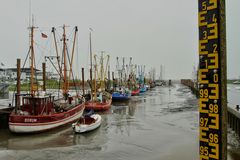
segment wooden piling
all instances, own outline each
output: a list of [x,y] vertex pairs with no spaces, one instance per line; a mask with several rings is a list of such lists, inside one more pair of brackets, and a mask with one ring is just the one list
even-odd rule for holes
[[46,91],[46,63],[42,63],[42,67],[43,75],[42,74],[43,78],[42,76],[43,80],[43,91]]
[[21,77],[21,59],[17,59],[17,94],[15,96],[15,112],[17,112],[17,110],[20,106],[20,98],[19,95],[20,97],[21,85],[21,79],[20,81]]
[[85,95],[85,87],[84,84],[85,86],[84,79],[84,68],[82,68],[82,84],[83,96]]
[[220,53],[220,64],[221,74],[220,78],[221,82],[221,97],[220,99],[222,104],[221,108],[221,112],[222,114],[220,120],[221,121],[222,147],[220,151],[221,153],[222,160],[227,160],[227,58],[226,53],[227,55],[226,48],[226,24],[225,5],[225,0],[221,0],[220,2],[219,0],[219,14],[220,18],[218,24],[219,22],[219,29]]

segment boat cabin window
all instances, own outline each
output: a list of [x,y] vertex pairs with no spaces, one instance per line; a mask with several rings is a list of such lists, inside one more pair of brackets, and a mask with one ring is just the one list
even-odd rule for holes
[[23,98],[23,105],[27,105],[30,104],[30,103],[29,99],[25,98]]
[[40,105],[46,103],[50,103],[51,102],[51,98],[50,97],[38,98],[26,97],[28,98],[23,98],[23,105],[29,105],[35,103],[35,105]]

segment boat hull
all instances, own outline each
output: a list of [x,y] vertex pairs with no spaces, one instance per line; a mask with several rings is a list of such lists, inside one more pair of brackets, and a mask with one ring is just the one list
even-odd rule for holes
[[53,114],[49,115],[28,116],[22,115],[15,115],[14,111],[10,114],[9,119],[9,128],[11,132],[20,133],[32,133],[41,132],[59,127],[78,120],[82,115],[85,107],[84,104],[80,104],[70,110],[63,112]]
[[90,117],[95,119],[96,120],[95,123],[89,124],[90,125],[84,124],[79,124],[78,126],[78,122],[72,124],[72,126],[75,132],[78,133],[82,133],[91,131],[97,128],[101,125],[101,116],[98,114],[94,114],[90,116]]
[[147,91],[147,88],[146,87],[142,87],[141,89],[140,87],[140,93],[143,93]]
[[90,110],[93,109],[95,111],[105,111],[110,109],[111,105],[112,99],[108,99],[110,100],[106,100],[108,101],[104,103],[105,102],[101,103],[102,102],[97,102],[89,101],[85,103],[85,108],[86,110]]
[[139,95],[140,91],[140,89],[136,89],[138,90],[133,90],[131,93],[132,96]]
[[130,99],[131,94],[122,94],[117,92],[116,94],[116,92],[112,94],[112,100],[115,101],[125,101]]

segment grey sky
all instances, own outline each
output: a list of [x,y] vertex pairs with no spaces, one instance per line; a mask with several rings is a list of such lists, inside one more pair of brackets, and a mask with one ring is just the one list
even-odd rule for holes
[[[103,50],[108,52],[110,55],[112,69],[115,69],[116,56],[133,57],[133,62],[139,64],[145,64],[148,70],[154,66],[159,74],[159,68],[161,64],[165,66],[165,78],[169,79],[190,78],[192,75],[193,65],[197,65],[198,61],[198,0],[50,0],[32,0],[32,12],[35,18],[35,23],[39,28],[35,35],[40,35],[40,31],[49,34],[52,26],[57,27],[60,34],[60,26],[64,24],[71,26],[68,29],[70,33],[76,24],[79,28],[79,34],[78,49],[80,61],[80,67],[86,67],[89,63],[88,48],[89,50],[89,43],[88,39],[89,27],[93,28],[93,51],[98,52]],[[29,23],[29,0],[0,0],[1,4],[0,9],[1,28],[0,33],[2,37],[0,41],[1,61],[8,67],[13,67],[16,62],[16,58],[25,58],[28,48],[28,32],[27,28]],[[228,77],[238,77],[240,74],[239,70],[240,66],[238,53],[240,49],[240,37],[239,30],[240,19],[238,19],[240,2],[237,0],[232,0],[227,3],[227,8],[228,18],[227,22],[228,28]],[[51,40],[44,40],[37,36],[36,41],[44,46]]]

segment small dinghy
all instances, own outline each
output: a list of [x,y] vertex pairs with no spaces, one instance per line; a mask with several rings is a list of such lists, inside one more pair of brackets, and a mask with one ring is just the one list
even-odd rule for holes
[[88,113],[80,118],[78,121],[72,124],[73,130],[77,133],[81,133],[91,131],[97,128],[101,125],[101,116],[98,114],[94,114],[91,110],[90,113]]

